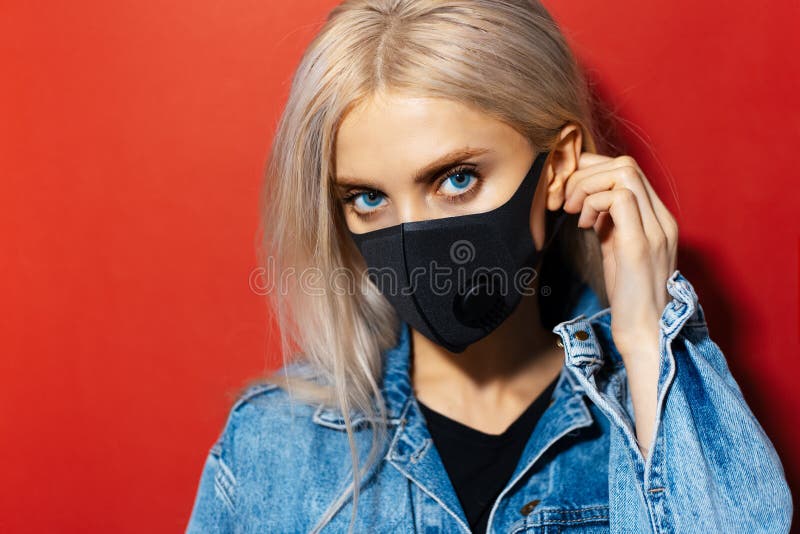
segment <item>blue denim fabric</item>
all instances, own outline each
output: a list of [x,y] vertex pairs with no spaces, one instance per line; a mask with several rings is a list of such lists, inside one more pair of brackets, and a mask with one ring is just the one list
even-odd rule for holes
[[[530,437],[514,473],[495,502],[489,520],[489,533],[556,532],[583,533],[721,533],[789,532],[793,504],[782,466],[773,446],[746,403],[719,347],[710,339],[704,315],[693,286],[677,269],[666,283],[671,298],[660,320],[661,359],[655,439],[646,459],[638,449],[625,368],[610,336],[610,308],[601,309],[588,285],[574,309],[574,317],[553,327],[565,346],[565,361],[551,402]],[[351,456],[342,414],[335,409],[291,401],[285,390],[266,383],[249,389],[234,405],[222,433],[207,457],[186,532],[310,532],[329,509],[336,511],[324,532],[346,532],[352,511],[352,498],[338,503],[352,476]],[[362,483],[355,532],[469,532],[467,522],[415,399],[409,377],[410,331],[404,322],[397,345],[384,353],[383,389],[390,416],[390,438],[379,461]],[[362,414],[353,412],[357,442],[363,462],[370,445],[370,431]]]

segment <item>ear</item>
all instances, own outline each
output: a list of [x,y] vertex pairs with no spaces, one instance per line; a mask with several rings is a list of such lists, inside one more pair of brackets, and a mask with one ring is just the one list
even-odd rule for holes
[[583,139],[581,126],[576,123],[569,122],[562,128],[556,145],[553,149],[546,165],[547,184],[547,209],[553,211],[558,210],[563,204],[565,200],[565,188],[567,180],[578,167]]

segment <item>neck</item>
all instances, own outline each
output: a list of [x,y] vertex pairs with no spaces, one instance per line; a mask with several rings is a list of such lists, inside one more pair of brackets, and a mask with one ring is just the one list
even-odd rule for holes
[[537,296],[538,292],[538,277],[536,278],[536,294],[524,296],[514,312],[496,329],[488,336],[472,344],[461,354],[452,353],[412,329],[412,379],[416,390],[423,389],[439,391],[461,392],[466,396],[480,390],[486,392],[493,389],[498,396],[508,388],[528,391],[543,388],[559,373],[563,362],[563,350],[556,346],[557,335],[542,326]]

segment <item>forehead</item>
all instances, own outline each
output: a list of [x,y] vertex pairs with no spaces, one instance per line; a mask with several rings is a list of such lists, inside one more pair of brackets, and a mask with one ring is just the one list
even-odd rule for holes
[[410,171],[446,152],[467,147],[474,148],[488,148],[509,142],[510,137],[518,134],[511,127],[483,112],[449,99],[420,97],[393,93],[385,93],[364,101],[352,109],[341,122],[336,141],[336,163],[338,175],[357,176],[369,176],[374,173],[385,173],[385,166],[401,167],[396,172]]

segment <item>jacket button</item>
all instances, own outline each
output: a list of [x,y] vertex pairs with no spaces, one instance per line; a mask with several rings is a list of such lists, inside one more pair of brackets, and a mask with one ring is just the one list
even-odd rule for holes
[[574,337],[579,340],[582,341],[588,339],[589,335],[585,330],[579,330],[575,332]]
[[526,516],[530,514],[540,502],[540,500],[539,499],[535,499],[525,504],[520,510],[521,513]]

